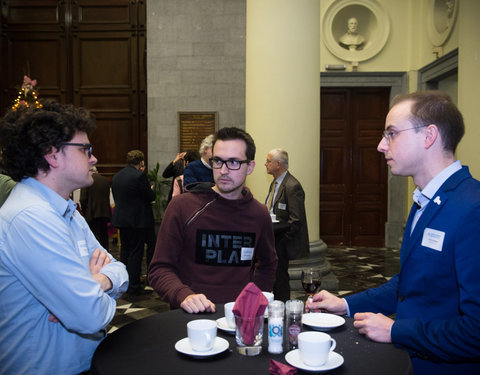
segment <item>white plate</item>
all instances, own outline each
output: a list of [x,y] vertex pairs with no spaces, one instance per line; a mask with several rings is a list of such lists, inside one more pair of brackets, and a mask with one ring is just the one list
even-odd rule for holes
[[303,362],[300,357],[299,350],[295,349],[287,353],[285,356],[286,361],[291,365],[299,369],[309,372],[321,372],[331,370],[341,366],[344,362],[344,358],[339,354],[335,352],[331,352],[328,357],[327,362],[322,365],[317,367],[309,366],[304,363]]
[[229,333],[235,333],[235,328],[231,328],[228,324],[226,320],[226,317],[223,317],[216,320],[217,324],[217,326],[219,329]]
[[342,317],[337,315],[326,313],[307,313],[302,315],[302,323],[307,326],[315,330],[319,330],[324,331],[332,329],[340,326],[345,323],[345,319]]
[[191,346],[189,339],[187,337],[178,341],[175,345],[175,349],[179,352],[190,356],[199,358],[212,356],[220,353],[228,349],[229,345],[228,341],[220,337],[216,337],[212,350],[202,352],[198,351],[194,351]]

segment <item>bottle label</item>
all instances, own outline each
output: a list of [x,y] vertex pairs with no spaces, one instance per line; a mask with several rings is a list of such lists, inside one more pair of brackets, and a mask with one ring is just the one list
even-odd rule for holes
[[269,337],[272,338],[276,338],[278,337],[283,338],[283,326],[281,325],[269,325]]
[[301,331],[301,327],[295,324],[291,324],[288,329],[289,342],[292,344],[296,345],[297,343],[297,339],[298,335]]

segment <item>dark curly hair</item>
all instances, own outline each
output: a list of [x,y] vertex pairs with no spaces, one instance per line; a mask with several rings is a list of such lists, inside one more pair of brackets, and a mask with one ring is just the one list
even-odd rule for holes
[[0,120],[0,149],[2,157],[2,167],[11,178],[18,182],[25,177],[35,177],[41,171],[47,172],[50,167],[44,157],[54,148],[60,149],[64,147],[63,143],[68,142],[74,137],[77,132],[85,132],[89,137],[95,128],[95,119],[90,112],[82,108],[76,108],[71,105],[64,105],[50,99],[44,101],[42,108],[27,108],[16,111],[11,110]]

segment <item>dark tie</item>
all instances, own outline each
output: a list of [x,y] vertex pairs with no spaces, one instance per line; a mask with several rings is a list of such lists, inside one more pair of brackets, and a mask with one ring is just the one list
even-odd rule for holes
[[274,180],[271,185],[269,194],[267,203],[267,207],[269,211],[270,211],[273,200],[274,192],[275,192],[275,188],[277,183],[276,180]]

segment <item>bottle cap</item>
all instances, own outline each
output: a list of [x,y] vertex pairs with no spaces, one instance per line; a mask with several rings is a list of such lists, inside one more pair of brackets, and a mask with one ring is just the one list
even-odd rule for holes
[[268,313],[269,317],[283,317],[284,315],[284,304],[282,301],[274,300],[275,301],[271,301],[268,305]]
[[304,305],[303,301],[299,300],[288,300],[285,305],[286,307],[287,313],[302,313],[304,309]]

